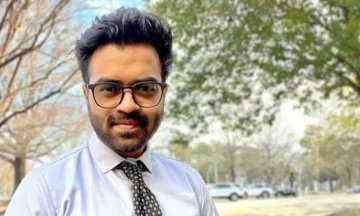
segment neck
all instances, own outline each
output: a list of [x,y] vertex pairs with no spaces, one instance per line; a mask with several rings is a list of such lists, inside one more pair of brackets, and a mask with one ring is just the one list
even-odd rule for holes
[[117,152],[118,154],[124,158],[137,158],[141,156],[145,151],[146,149],[146,145],[141,148],[133,152]]

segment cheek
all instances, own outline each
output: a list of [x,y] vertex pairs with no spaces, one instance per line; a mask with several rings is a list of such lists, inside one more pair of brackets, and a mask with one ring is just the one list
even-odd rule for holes
[[146,112],[145,114],[149,121],[149,126],[152,127],[154,122],[155,116],[155,112]]
[[148,117],[149,122],[149,126],[152,127],[157,123],[154,121],[159,121],[159,117],[161,120],[161,117],[163,113],[163,106],[157,106],[157,107],[150,111],[150,110],[144,114]]
[[89,112],[96,118],[97,118],[98,123],[99,121],[102,122],[103,125],[105,121],[106,122],[107,119],[109,115],[109,114],[107,110],[102,108],[98,106],[97,105],[94,101],[90,101],[88,105]]

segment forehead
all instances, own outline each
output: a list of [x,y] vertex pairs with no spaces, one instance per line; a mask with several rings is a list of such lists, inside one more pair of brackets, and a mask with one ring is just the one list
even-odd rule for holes
[[107,79],[116,80],[120,83],[125,84],[131,84],[139,80],[149,78],[151,77],[156,79],[157,81],[161,81],[161,63],[158,54],[153,46],[142,44],[120,46],[113,44],[108,44],[95,50],[89,61],[88,70],[89,79],[90,83],[94,83],[100,79]]

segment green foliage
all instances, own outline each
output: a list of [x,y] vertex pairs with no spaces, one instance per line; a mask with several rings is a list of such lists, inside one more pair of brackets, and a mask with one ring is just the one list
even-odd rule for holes
[[319,181],[321,182],[325,182],[329,180],[338,180],[339,178],[339,173],[337,172],[335,167],[324,167],[320,170],[319,177]]
[[[232,5],[227,1],[208,2],[200,1],[160,1],[154,6],[153,11],[168,19],[173,31],[176,55],[170,81],[174,96],[169,105],[170,115],[177,121],[183,120],[196,132],[200,132],[216,119],[225,122],[228,128],[253,131],[253,125],[248,123],[253,122],[259,115],[262,105],[260,94],[261,88],[252,81],[258,78],[249,70],[248,61],[243,57],[241,46],[241,29],[237,28],[237,24],[230,15],[224,18],[223,10],[232,10]],[[246,100],[249,104],[241,104]]]
[[170,144],[173,145],[179,145],[184,147],[188,147],[190,142],[191,137],[186,135],[184,132],[181,132],[177,130],[176,132],[171,132],[173,133],[172,138],[170,141]]
[[[289,1],[279,0],[243,1],[225,0],[214,1],[210,0],[159,0],[150,10],[169,21],[173,31],[176,56],[170,79],[174,94],[169,107],[171,115],[178,121],[184,121],[197,132],[215,120],[221,120],[228,128],[239,129],[252,133],[261,121],[271,123],[278,106],[285,98],[296,99],[305,105],[313,105],[321,97],[312,95],[320,93],[324,97],[334,94],[346,99],[357,101],[360,93],[360,9],[360,1],[331,1],[293,0]],[[265,103],[262,97],[263,93],[271,95],[270,104]]]
[[215,183],[215,166],[219,167],[217,171],[219,176],[224,176],[229,174],[229,171],[227,169],[228,164],[227,164],[224,146],[213,142],[208,143],[202,142],[197,142],[190,146],[188,145],[182,145],[178,143],[173,143],[169,146],[171,153],[171,157],[189,164],[196,169],[207,183]]
[[306,150],[304,157],[306,166],[311,169],[314,176],[318,181],[334,180],[338,179],[340,175],[346,173],[351,176],[351,170],[354,170],[355,164],[360,162],[358,156],[360,153],[360,138],[359,134],[360,130],[360,122],[357,114],[357,110],[352,107],[347,107],[339,113],[329,113],[319,125],[310,125],[306,131],[304,139],[300,143]]

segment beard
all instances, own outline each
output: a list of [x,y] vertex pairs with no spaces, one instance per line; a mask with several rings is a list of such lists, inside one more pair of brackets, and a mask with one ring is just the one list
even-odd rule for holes
[[[159,127],[162,119],[163,112],[156,113],[154,119],[153,126],[149,129],[149,121],[148,117],[144,115],[140,115],[137,111],[130,113],[118,112],[115,114],[111,115],[107,118],[104,126],[102,126],[104,119],[92,112],[90,107],[88,105],[89,116],[91,124],[99,139],[106,145],[114,151],[118,153],[129,153],[134,152],[146,146],[151,137],[152,137]],[[138,127],[136,131],[132,132],[117,132],[112,130],[112,126],[117,125],[115,123],[125,119],[134,120],[138,122]]]

